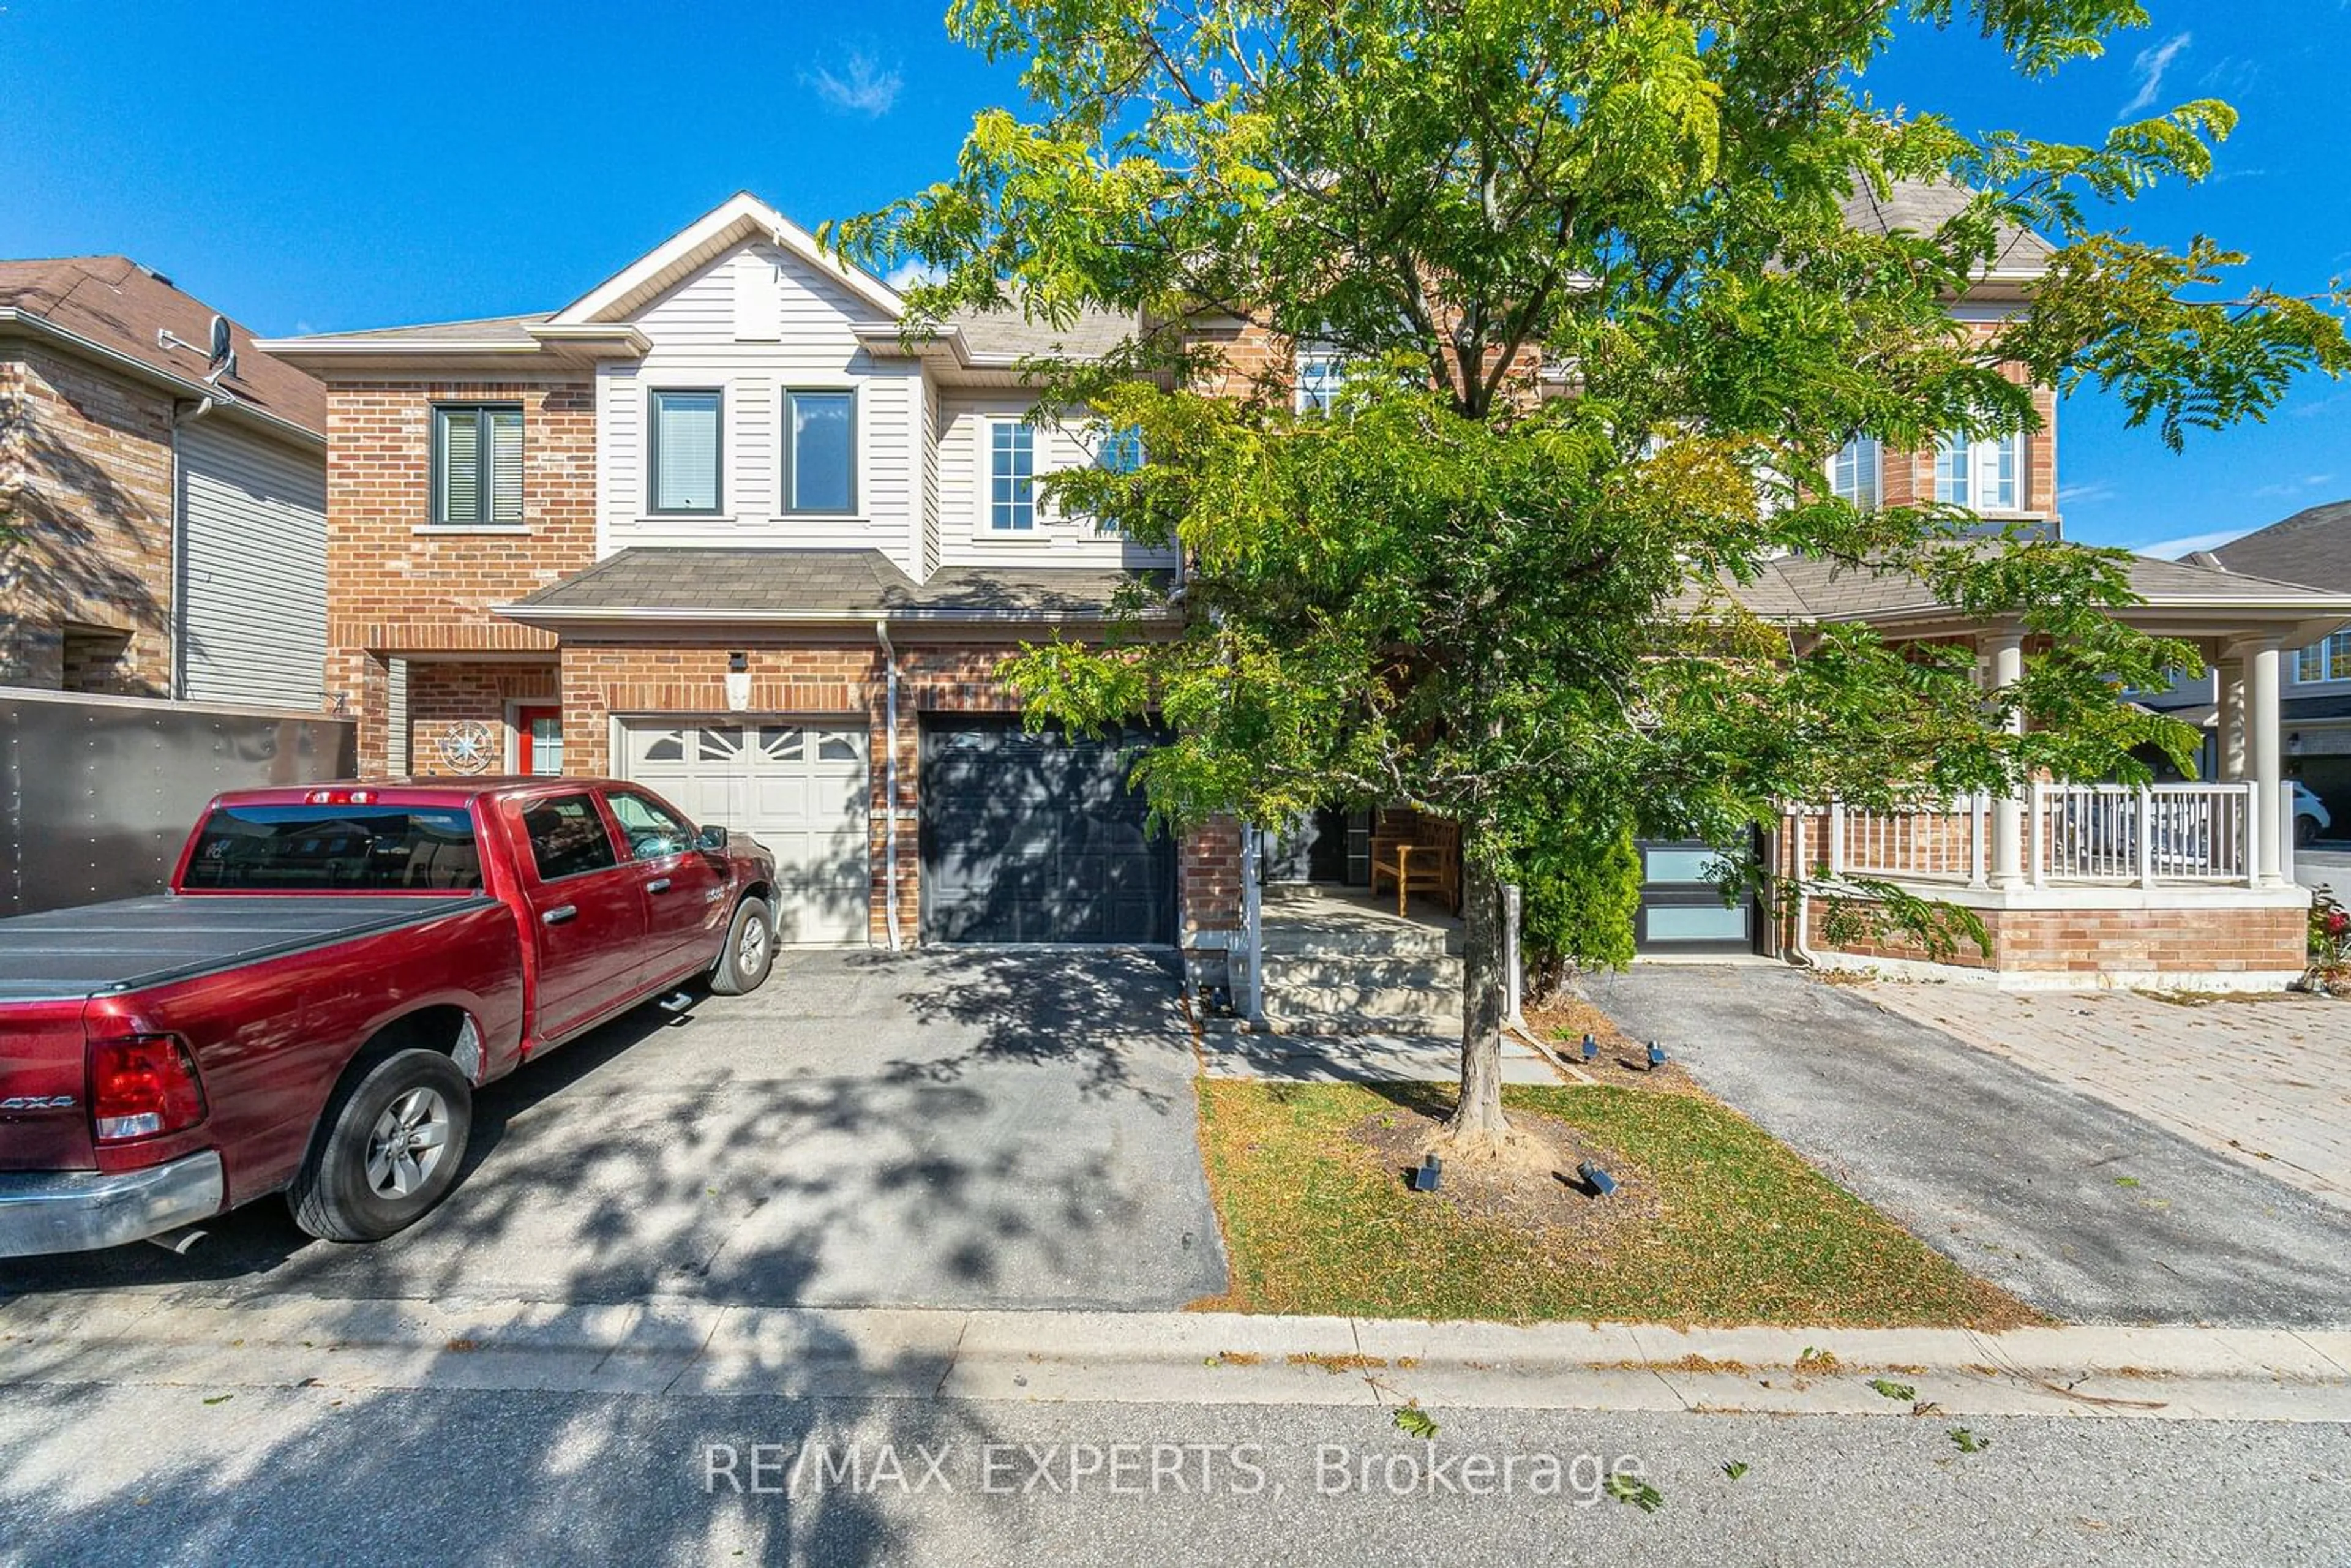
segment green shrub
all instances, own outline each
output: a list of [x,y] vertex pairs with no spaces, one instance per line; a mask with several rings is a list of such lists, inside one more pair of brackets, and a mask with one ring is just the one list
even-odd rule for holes
[[1521,951],[1527,993],[1537,999],[1555,994],[1565,983],[1570,968],[1624,968],[1635,956],[1635,926],[1642,879],[1642,862],[1629,830],[1610,839],[1574,839],[1525,854],[1521,870]]

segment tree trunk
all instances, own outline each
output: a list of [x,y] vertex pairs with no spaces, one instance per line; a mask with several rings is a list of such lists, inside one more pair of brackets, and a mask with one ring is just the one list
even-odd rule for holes
[[1457,1109],[1447,1125],[1447,1141],[1464,1150],[1494,1149],[1511,1132],[1501,1105],[1500,1030],[1509,1009],[1503,994],[1506,977],[1500,887],[1489,864],[1465,854],[1462,878],[1465,926],[1464,979],[1464,1019],[1460,1090]]

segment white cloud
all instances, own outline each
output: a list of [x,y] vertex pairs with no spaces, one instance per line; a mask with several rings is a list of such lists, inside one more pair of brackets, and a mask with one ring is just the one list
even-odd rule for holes
[[2336,477],[2332,472],[2307,475],[2296,479],[2266,485],[2256,488],[2251,493],[2255,497],[2268,498],[2291,497],[2331,485]]
[[2118,498],[2119,493],[2112,484],[2101,480],[2059,487],[2057,498],[2061,505],[2094,505]]
[[2127,119],[2154,104],[2165,76],[2175,59],[2191,45],[2192,34],[2183,30],[2157,46],[2140,51],[2134,59],[2132,68],[2139,78],[2137,93],[2118,112],[2117,120]]
[[884,280],[893,289],[903,290],[918,284],[940,282],[947,276],[946,269],[925,261],[918,256],[910,256],[902,260],[884,276]]
[[891,111],[904,85],[902,73],[893,67],[883,67],[874,57],[862,50],[851,50],[837,68],[823,66],[803,74],[801,80],[821,99],[838,110],[878,118]]
[[2240,528],[2194,535],[2133,547],[2138,554],[2163,559],[2176,559],[2197,551],[2216,549],[2241,537],[2249,530]]

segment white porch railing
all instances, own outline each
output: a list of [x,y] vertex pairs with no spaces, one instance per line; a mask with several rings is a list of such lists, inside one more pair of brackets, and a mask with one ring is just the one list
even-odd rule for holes
[[[2036,784],[2030,789],[2022,814],[2019,874],[2034,883],[2132,885],[2258,883],[2262,802],[2259,786],[2250,782],[2147,786]],[[1828,858],[1832,875],[1986,886],[2001,869],[1994,862],[1992,800],[1978,794],[1938,810],[1877,812],[1832,804],[1828,813]]]

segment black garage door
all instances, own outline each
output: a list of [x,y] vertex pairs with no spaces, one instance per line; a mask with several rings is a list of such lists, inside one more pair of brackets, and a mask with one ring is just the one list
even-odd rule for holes
[[925,720],[922,734],[920,851],[923,939],[946,943],[1173,944],[1176,925],[1176,856],[1172,838],[1145,831],[1145,799],[1127,787],[1123,748],[1155,738],[1140,727],[1102,741],[1027,733],[1016,718]]

